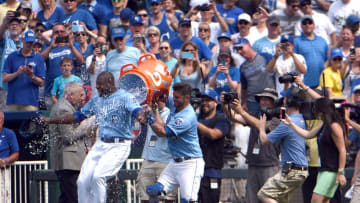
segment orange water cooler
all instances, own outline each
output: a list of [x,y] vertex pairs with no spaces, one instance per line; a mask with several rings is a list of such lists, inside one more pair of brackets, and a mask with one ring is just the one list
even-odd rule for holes
[[172,78],[167,70],[167,65],[161,61],[156,59],[153,55],[149,54],[145,54],[139,58],[138,66],[131,64],[127,64],[121,67],[119,81],[119,87],[126,90],[135,96],[137,100],[141,105],[146,104],[151,105],[152,100],[161,100],[163,101],[167,99],[172,80]]

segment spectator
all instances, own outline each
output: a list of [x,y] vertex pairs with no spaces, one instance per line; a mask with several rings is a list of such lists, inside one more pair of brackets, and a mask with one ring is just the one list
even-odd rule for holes
[[345,25],[342,29],[339,36],[339,42],[338,47],[341,49],[342,53],[343,54],[345,59],[347,59],[351,53],[350,52],[350,51],[353,47],[354,41],[354,37],[355,37],[353,32],[349,26]]
[[255,36],[254,37],[255,41],[256,41],[268,35],[268,29],[266,25],[267,25],[266,23],[269,16],[269,14],[266,8],[260,7],[257,8],[258,11],[253,14],[252,18],[254,22],[255,26],[254,24],[250,29],[250,33]]
[[[170,44],[169,41],[162,41],[159,46],[160,60],[164,62],[167,66],[167,70],[170,74],[175,67],[178,62],[178,61],[172,54],[172,49]],[[172,90],[172,86],[176,83],[179,83],[180,81],[178,76],[172,78],[172,83],[170,88],[170,92]]]
[[94,53],[86,58],[86,68],[88,72],[90,75],[90,82],[92,90],[92,95],[97,95],[98,93],[96,87],[96,79],[99,74],[105,70],[105,67],[106,55],[108,51],[108,45],[106,41],[105,37],[100,36],[96,39],[96,43],[93,52]]
[[209,89],[202,92],[201,99],[200,110],[200,114],[198,118],[198,130],[200,147],[201,147],[205,163],[204,177],[202,177],[199,193],[199,202],[205,203],[218,203],[220,198],[221,174],[221,170],[224,164],[224,148],[225,136],[229,136],[230,127],[230,123],[226,119],[223,114],[216,111],[218,102],[219,101],[218,94],[213,90]]
[[145,9],[139,9],[136,14],[138,17],[139,15],[142,20],[142,23],[146,26],[144,27],[148,27],[149,19],[149,14],[147,10]]
[[40,22],[36,24],[34,32],[35,32],[35,36],[38,41],[43,44],[50,44],[50,42],[48,38],[44,35],[44,31],[45,33],[48,29],[49,28],[45,26],[45,23],[40,23]]
[[360,23],[359,25],[360,21],[360,17],[359,17],[355,15],[352,15],[348,16],[346,20],[346,24],[345,25],[350,27],[351,31],[353,32],[356,37],[359,33],[358,34]]
[[280,19],[275,16],[271,16],[267,19],[266,24],[268,32],[268,35],[256,41],[255,42],[252,47],[258,53],[263,56],[266,60],[266,61],[270,61],[276,54],[276,46],[280,41],[281,30],[280,23]]
[[63,97],[65,87],[67,83],[73,82],[82,83],[82,80],[78,77],[75,75],[71,74],[71,71],[73,67],[73,63],[71,58],[62,58],[60,64],[60,68],[62,71],[63,72],[62,75],[55,78],[53,86],[51,92],[51,98],[53,103],[55,104],[57,103],[59,99]]
[[299,54],[293,53],[294,43],[294,38],[290,35],[281,35],[280,45],[279,42],[276,46],[276,54],[267,65],[266,68],[269,73],[275,73],[276,89],[279,95],[283,90],[287,90],[290,86],[290,82],[280,83],[278,78],[282,77],[288,73],[295,73],[302,76],[306,73],[307,68],[305,60],[303,56]]
[[149,20],[149,26],[155,26],[159,28],[160,32],[160,39],[163,40],[168,40],[172,39],[176,36],[176,32],[178,28],[178,22],[179,22],[175,15],[168,14],[164,11],[162,11],[161,0],[150,0],[150,9],[152,13],[152,15]]
[[18,160],[19,154],[20,149],[19,148],[18,142],[16,138],[16,134],[11,130],[3,126],[4,124],[4,114],[2,110],[0,110],[0,137],[1,143],[0,141],[1,146],[0,163],[0,183],[2,186],[0,189],[0,201],[4,203],[8,203],[11,202],[11,197],[15,194],[11,194],[11,172],[9,166],[14,162]]
[[20,22],[21,33],[23,33],[20,35],[24,35],[22,34],[29,28],[27,28],[29,20],[28,19],[25,15],[20,15],[18,18]]
[[213,56],[214,55],[218,53],[218,46],[214,43],[210,41],[211,35],[210,25],[208,23],[202,22],[201,24],[200,22],[198,33],[199,38],[205,42],[205,43],[212,52]]
[[280,20],[280,26],[283,34],[295,35],[295,26],[297,22],[301,19],[302,15],[300,11],[299,12],[300,4],[300,0],[286,0],[286,8],[284,9],[279,9],[274,11],[269,15],[273,16],[277,16]]
[[303,56],[304,56],[306,62],[307,70],[306,74],[304,76],[304,83],[312,88],[316,88],[319,84],[319,80],[321,72],[324,68],[325,61],[327,60],[328,46],[325,40],[321,37],[317,36],[314,32],[315,27],[315,23],[311,16],[304,16],[301,21],[302,35],[294,39],[294,52]]
[[240,38],[245,38],[249,41],[251,45],[255,42],[255,38],[250,34],[250,30],[252,23],[250,15],[246,13],[242,13],[244,14],[239,15],[238,20],[238,28],[239,32],[232,35],[231,34],[231,38],[234,42],[235,41]]
[[[241,94],[244,107],[247,110],[251,113],[255,113],[259,111],[261,106],[257,103],[255,99],[255,95],[260,93],[266,88],[275,89],[275,83],[274,79],[273,74],[268,73],[266,70],[266,62],[264,58],[252,49],[250,44],[248,40],[244,38],[240,38],[236,43],[234,47],[240,55],[244,57],[246,60],[240,67],[242,94]],[[261,83],[258,82],[261,81]]]
[[[300,7],[303,14],[311,16],[316,23],[314,33],[319,36],[325,39],[327,44],[332,46],[330,47],[335,47],[337,42],[336,39],[336,30],[334,26],[326,15],[313,10],[313,5],[311,0],[302,0],[300,4]],[[296,36],[300,36],[302,31],[301,28],[301,22],[299,21],[296,25],[295,30],[295,34]]]
[[[107,33],[111,34],[112,30],[121,26],[121,25],[127,26],[126,30],[128,28],[130,19],[131,19],[133,15],[135,15],[133,11],[129,8],[125,8],[124,1],[112,1],[113,9],[113,11],[105,17],[106,19]],[[107,37],[110,39],[113,37],[110,35]]]
[[[359,47],[355,47],[354,51],[356,52],[352,54],[348,57],[347,61],[349,64],[350,65],[346,66],[347,64],[345,63],[346,68],[344,81],[344,85],[343,94],[347,96],[349,101],[352,103],[354,103],[354,87],[357,86],[356,81],[360,81],[360,80],[358,80],[360,77],[360,51]],[[351,69],[350,67],[351,65]]]
[[157,27],[153,26],[151,26],[146,29],[146,34],[148,41],[150,44],[150,45],[147,49],[146,47],[147,52],[154,54],[158,60],[160,57],[159,51],[160,37],[160,31]]
[[[137,34],[144,35],[145,35],[145,26],[142,22],[142,19],[138,16],[135,15],[131,17],[130,22],[130,27],[131,35],[127,37],[126,41],[126,45],[129,46],[133,46],[134,39],[134,35],[139,35]],[[149,45],[149,43],[147,40],[146,42],[146,47],[150,46]]]
[[105,16],[107,15],[105,7],[101,4],[98,3],[97,0],[86,0],[77,7],[80,9],[82,9],[87,11],[92,14],[93,17],[97,25],[98,29],[98,33],[103,36],[106,36],[107,29],[106,24],[106,20]]
[[325,87],[327,91],[330,98],[334,96],[341,96],[343,95],[342,91],[343,85],[342,81],[344,77],[345,73],[345,68],[343,62],[343,55],[340,49],[336,48],[331,50],[331,58],[328,63],[328,67],[325,68],[321,75],[320,80],[320,85],[321,87]]
[[264,0],[262,1],[261,1],[260,5],[265,8],[269,10],[270,13],[274,11],[274,10],[283,9],[286,7],[286,0]]
[[138,49],[133,47],[127,46],[125,42],[126,40],[126,34],[124,29],[122,28],[114,28],[112,31],[112,42],[115,48],[114,50],[109,51],[106,57],[105,68],[105,70],[111,72],[116,80],[115,86],[118,87],[118,81],[120,74],[120,69],[123,65],[131,63],[136,65],[141,54],[139,50]]
[[167,16],[169,15],[171,15],[169,16],[174,15],[177,19],[179,22],[183,17],[184,19],[184,14],[181,10],[177,10],[176,7],[175,0],[162,0],[162,4],[163,8],[165,11]]
[[[86,135],[86,125],[54,124],[49,127],[52,146],[50,152],[51,168],[54,169],[60,183],[60,193],[59,202],[78,202],[76,182],[78,178],[82,164],[86,156],[84,142],[84,138]],[[64,96],[60,98],[58,102],[53,107],[50,113],[50,117],[57,117],[66,114],[72,114],[79,108],[83,106],[85,97],[84,90],[81,84],[74,82],[66,83],[64,90]],[[67,58],[68,63],[72,63],[71,59]]]
[[332,24],[335,26],[337,34],[339,34],[341,30],[343,25],[345,25],[347,17],[353,14],[359,17],[360,17],[360,5],[357,1],[351,0],[337,0],[333,3],[332,3],[330,7],[328,12],[328,16]]
[[238,32],[237,28],[238,16],[243,13],[243,10],[235,5],[237,1],[238,0],[227,0],[222,4],[218,4],[216,5],[217,9],[223,18],[224,18],[228,25],[229,32],[230,34],[234,34]]
[[22,40],[23,44],[23,48],[19,51],[14,52],[10,54],[6,60],[4,65],[3,76],[3,82],[8,82],[9,86],[8,88],[7,103],[7,107],[9,111],[25,111],[38,110],[39,92],[39,86],[43,86],[45,75],[45,67],[44,60],[39,53],[33,53],[32,46],[35,40],[35,34],[31,31],[26,31]]
[[144,35],[140,34],[135,34],[133,37],[134,41],[133,39],[133,47],[134,47],[140,50],[141,55],[147,54],[148,53],[145,47],[146,44],[146,40]]
[[[261,203],[257,196],[257,193],[266,181],[266,180],[274,175],[279,169],[279,144],[271,144],[260,146],[259,139],[259,132],[256,128],[260,122],[261,113],[259,112],[252,114],[247,113],[241,106],[239,100],[235,100],[232,104],[224,104],[224,97],[221,95],[221,102],[225,113],[231,120],[251,127],[246,157],[247,157],[248,171],[248,175],[246,187],[246,203]],[[267,108],[271,109],[275,108],[275,102],[278,97],[275,89],[267,88],[255,96],[257,102],[258,102],[262,109]],[[277,117],[272,117],[267,123],[267,132],[274,130],[279,125],[280,121]],[[232,108],[229,110],[228,105]]]
[[[15,17],[13,11],[17,11],[16,10],[20,4],[21,3],[15,0],[5,0],[5,2],[1,4],[0,5],[0,23],[3,23],[4,17],[7,16]],[[7,14],[8,12],[9,10],[11,14]]]
[[43,45],[40,41],[36,39],[33,46],[33,51],[39,54],[41,54],[41,53],[43,49]]
[[217,94],[221,94],[221,92],[237,92],[240,97],[240,90],[241,92],[240,74],[239,70],[235,67],[234,61],[232,57],[230,49],[223,46],[220,50],[218,58],[218,62],[217,66],[213,67],[210,72],[209,75],[209,79],[208,83],[210,88],[216,90]]
[[39,19],[44,25],[50,29],[52,28],[52,26],[59,22],[60,22],[60,20],[65,13],[63,8],[61,7],[57,7],[56,4],[56,0],[38,0],[41,9],[37,14],[37,19]]
[[181,49],[180,54],[181,58],[178,62],[176,66],[171,72],[171,76],[174,78],[178,78],[180,82],[185,83],[191,85],[192,88],[196,88],[202,91],[205,87],[205,79],[207,76],[209,72],[205,65],[201,64],[199,59],[198,52],[198,48],[195,43],[189,41],[184,43]]
[[20,12],[20,15],[26,16],[28,20],[31,20],[32,18],[32,3],[28,1],[22,1],[19,6],[16,10],[16,11]]

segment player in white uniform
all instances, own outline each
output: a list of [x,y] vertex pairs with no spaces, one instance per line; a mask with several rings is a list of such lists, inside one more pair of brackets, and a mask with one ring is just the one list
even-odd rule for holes
[[86,157],[82,166],[79,177],[77,181],[78,189],[78,203],[88,203],[92,202],[101,203],[106,203],[106,177],[115,175],[119,170],[129,155],[132,135],[131,128],[133,120],[137,119],[141,122],[146,121],[141,107],[136,101],[133,95],[122,89],[118,90],[115,86],[113,75],[109,72],[103,72],[97,77],[96,86],[99,94],[91,99],[83,108],[73,114],[62,117],[54,118],[43,118],[46,123],[69,123],[80,122],[86,118],[95,115],[97,124],[99,129],[98,139]]
[[166,124],[157,116],[153,118],[148,118],[148,123],[156,134],[161,137],[168,137],[168,145],[173,159],[169,163],[160,176],[157,183],[147,186],[147,193],[154,199],[163,192],[167,193],[175,189],[180,185],[180,191],[181,203],[185,203],[197,201],[197,197],[200,186],[201,179],[204,172],[204,162],[201,149],[199,143],[197,127],[197,117],[190,103],[192,87],[190,85],[183,83],[178,83],[173,86],[173,99],[169,98],[167,101],[171,111],[168,121]]

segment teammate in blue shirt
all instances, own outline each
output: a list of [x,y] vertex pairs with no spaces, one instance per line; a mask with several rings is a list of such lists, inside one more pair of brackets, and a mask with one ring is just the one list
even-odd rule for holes
[[148,118],[148,122],[155,134],[160,137],[168,137],[168,145],[173,159],[169,163],[160,176],[157,183],[147,186],[147,192],[151,198],[156,199],[161,192],[169,192],[180,186],[180,191],[181,203],[185,203],[191,201],[197,201],[200,182],[204,172],[204,162],[199,142],[197,127],[197,118],[194,110],[190,103],[192,88],[189,84],[183,83],[178,83],[173,86],[173,96],[167,100],[167,103],[170,108],[171,113],[167,122],[165,123],[157,116],[154,118]]
[[137,102],[134,96],[122,89],[118,90],[115,86],[114,77],[110,72],[103,72],[97,77],[96,86],[98,91],[98,95],[94,96],[85,106],[75,113],[56,118],[52,118],[42,117],[45,122],[51,124],[67,124],[81,121],[94,115],[98,128],[98,136],[99,138],[91,149],[83,163],[77,183],[78,187],[78,202],[90,202],[90,198],[95,202],[106,202],[106,178],[115,175],[120,170],[130,153],[132,134],[131,130],[132,122],[136,119],[142,123],[145,123],[145,118],[141,107]]

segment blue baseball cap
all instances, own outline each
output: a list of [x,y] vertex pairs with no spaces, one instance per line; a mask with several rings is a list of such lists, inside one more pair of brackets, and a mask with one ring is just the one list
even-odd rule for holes
[[35,35],[35,33],[31,30],[29,30],[25,32],[23,37],[26,43],[27,42],[35,42],[35,38],[36,40]]
[[191,19],[187,18],[182,18],[181,20],[180,18],[179,25],[179,26],[188,25],[192,26],[191,25]]
[[120,19],[125,20],[123,21],[128,21],[136,14],[129,8],[125,8],[121,10],[120,15]]
[[144,25],[140,16],[136,15],[135,15],[131,18],[130,22],[130,25]]
[[360,22],[360,18],[358,16],[354,15],[351,15],[347,17],[346,22],[347,25],[356,25]]
[[294,44],[294,40],[293,36],[288,34],[285,34],[281,36],[280,41],[281,43],[288,42],[292,44]]
[[227,38],[225,39],[231,40],[230,36],[231,34],[227,32],[224,32],[220,34],[217,38],[217,40],[220,40],[222,38]]
[[331,50],[331,58],[334,59],[334,58],[339,57],[343,58],[344,57],[342,52],[340,48],[335,48]]
[[217,92],[211,89],[207,89],[201,93],[201,97],[207,97],[215,101],[218,101],[218,96]]
[[124,29],[122,28],[113,28],[112,31],[112,36],[111,34],[112,39],[118,38],[121,37],[125,37],[126,35],[126,33]]
[[245,44],[248,44],[249,42],[246,38],[240,37],[233,46],[236,47],[241,47]]
[[161,5],[161,0],[150,0],[150,5],[156,4]]

